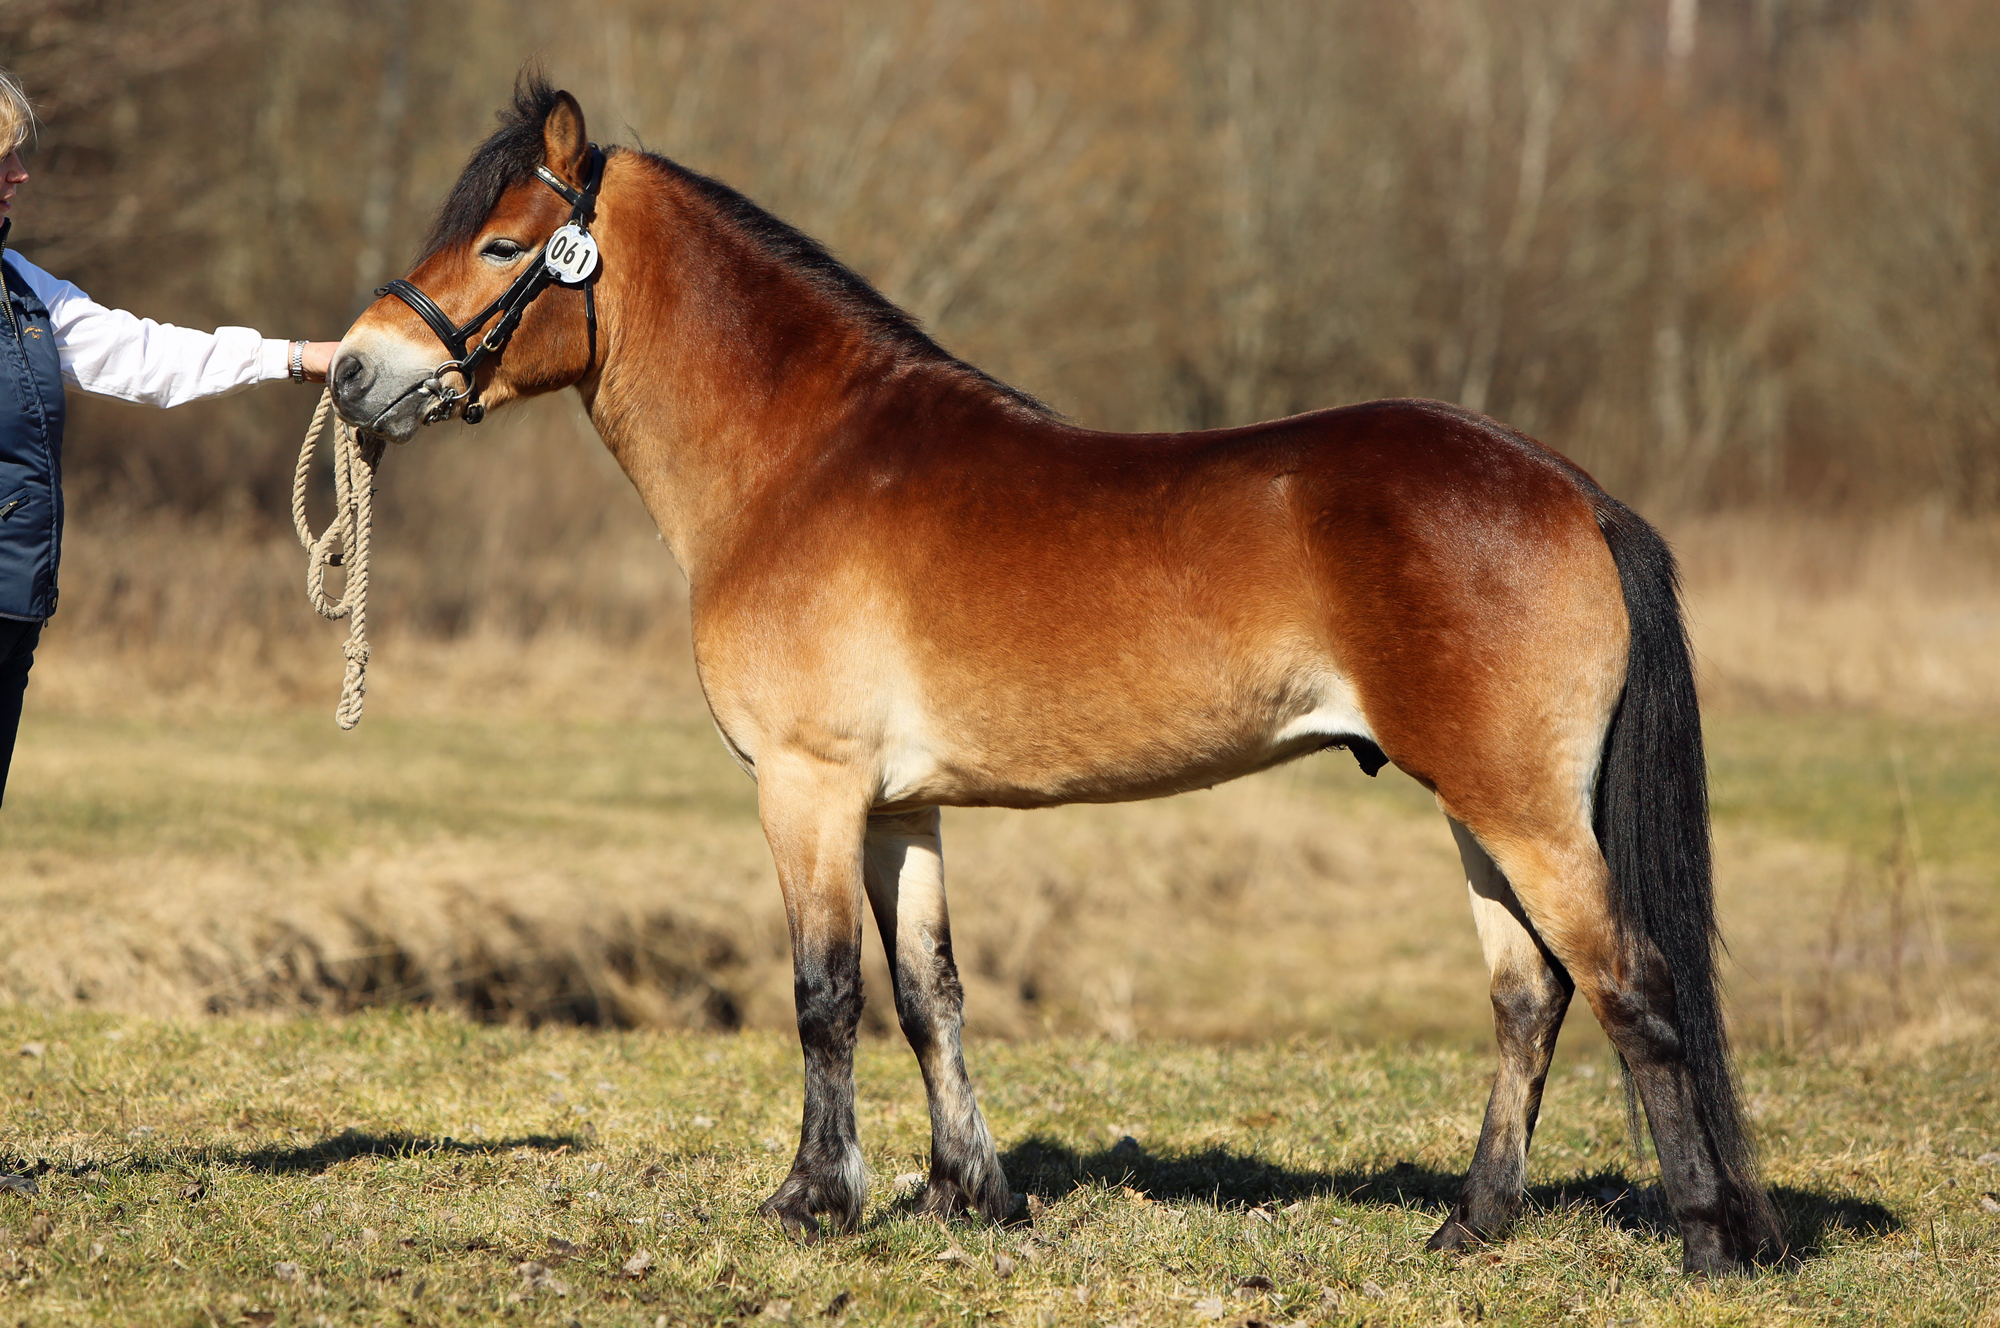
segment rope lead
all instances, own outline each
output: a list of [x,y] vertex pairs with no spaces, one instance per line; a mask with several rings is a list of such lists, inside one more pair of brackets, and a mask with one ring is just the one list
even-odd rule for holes
[[[311,606],[326,620],[348,619],[351,631],[343,649],[346,661],[341,699],[334,715],[341,730],[352,730],[362,717],[369,649],[365,633],[374,475],[383,451],[383,440],[375,437],[361,438],[349,424],[335,416],[333,455],[336,513],[323,533],[315,537],[305,515],[305,497],[317,441],[332,414],[331,388],[324,391],[303,440],[293,482],[292,513],[297,536],[309,555],[306,589]],[[336,601],[325,590],[325,574],[328,567],[340,567],[346,576],[342,596]]]

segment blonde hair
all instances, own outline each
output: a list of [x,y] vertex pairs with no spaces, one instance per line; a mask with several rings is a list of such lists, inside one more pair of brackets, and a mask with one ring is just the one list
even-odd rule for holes
[[0,69],[0,155],[16,150],[30,137],[35,127],[35,117],[32,105],[14,77],[4,69]]

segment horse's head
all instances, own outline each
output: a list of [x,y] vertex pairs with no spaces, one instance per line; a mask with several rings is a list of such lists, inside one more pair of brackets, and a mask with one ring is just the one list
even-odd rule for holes
[[474,423],[493,405],[574,385],[592,371],[599,352],[592,287],[598,273],[594,239],[588,236],[604,157],[586,138],[584,115],[573,96],[532,77],[517,86],[512,110],[501,112],[502,127],[476,151],[441,209],[410,278],[391,284],[348,330],[330,373],[336,407],[347,422],[400,441],[410,438],[419,426],[460,414]]

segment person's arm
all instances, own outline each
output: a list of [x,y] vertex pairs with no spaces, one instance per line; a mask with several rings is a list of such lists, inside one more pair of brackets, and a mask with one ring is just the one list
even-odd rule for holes
[[[231,393],[257,383],[289,377],[292,342],[265,338],[253,329],[226,326],[210,333],[160,323],[98,304],[71,283],[55,278],[11,252],[7,257],[50,311],[64,380],[84,392],[164,407]],[[335,343],[312,343],[305,358],[309,377],[322,382]]]

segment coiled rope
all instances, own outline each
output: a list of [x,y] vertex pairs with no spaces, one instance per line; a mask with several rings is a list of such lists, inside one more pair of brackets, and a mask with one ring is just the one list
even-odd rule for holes
[[[327,620],[349,620],[350,634],[343,648],[346,664],[341,697],[334,716],[340,729],[352,730],[362,717],[369,650],[365,632],[374,477],[385,442],[376,436],[361,437],[354,428],[333,414],[330,388],[323,393],[302,443],[292,491],[292,513],[298,538],[309,555],[306,592],[314,609]],[[324,532],[315,537],[305,515],[305,497],[317,442],[331,415],[334,426],[333,460],[336,512]],[[345,575],[342,595],[336,601],[326,593],[325,578],[328,567],[341,567]]]

